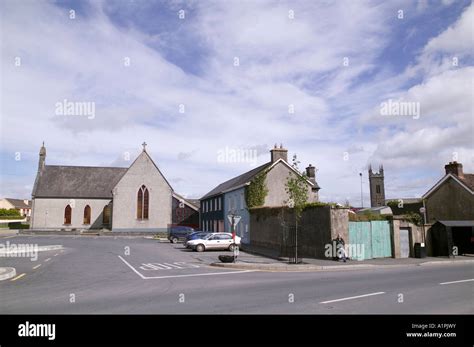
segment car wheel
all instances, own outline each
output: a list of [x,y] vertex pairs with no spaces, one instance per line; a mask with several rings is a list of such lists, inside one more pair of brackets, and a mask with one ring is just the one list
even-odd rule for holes
[[175,244],[178,243],[178,238],[174,237],[171,239],[171,242]]
[[204,245],[200,244],[196,246],[196,251],[199,252],[203,252],[205,249]]
[[233,244],[231,244],[228,249],[229,251],[233,252],[235,247],[235,245]]

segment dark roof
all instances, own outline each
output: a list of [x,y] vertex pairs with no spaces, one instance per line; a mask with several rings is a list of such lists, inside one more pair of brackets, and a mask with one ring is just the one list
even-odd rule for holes
[[10,203],[16,208],[31,208],[31,200],[28,200],[29,203],[27,204],[25,204],[24,200],[20,199],[5,198],[5,200],[6,200]]
[[[180,195],[175,192],[173,192],[173,197],[177,200],[181,200],[190,207],[195,209],[199,209],[200,207],[200,201],[195,199],[187,199]],[[196,202],[197,200],[197,204]]]
[[422,199],[420,198],[394,198],[390,199],[385,199],[385,203],[387,203],[393,201],[397,202],[400,200],[404,201],[403,202],[403,204],[411,204],[422,203]]
[[455,227],[470,227],[474,226],[474,220],[451,220],[447,221],[437,221],[440,223],[446,226]]
[[474,191],[474,174],[464,174],[464,178],[463,176],[462,178],[458,176],[459,179],[467,186],[472,190]]
[[111,167],[64,166],[60,166],[46,165],[39,177],[33,195],[36,198],[44,197],[71,198],[112,198],[112,190],[127,170],[127,168]]
[[271,161],[260,166],[231,179],[217,186],[201,198],[201,200],[210,197],[220,194],[233,188],[235,188],[248,182],[255,176],[262,171],[273,164]]

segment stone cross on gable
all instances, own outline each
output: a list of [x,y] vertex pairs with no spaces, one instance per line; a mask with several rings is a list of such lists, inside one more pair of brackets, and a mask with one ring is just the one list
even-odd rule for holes
[[146,150],[147,143],[145,142],[144,141],[142,145],[143,147],[143,151],[147,151]]

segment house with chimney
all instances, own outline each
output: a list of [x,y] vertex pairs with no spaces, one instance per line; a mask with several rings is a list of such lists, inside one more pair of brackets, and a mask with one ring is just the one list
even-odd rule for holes
[[474,174],[470,173],[464,173],[462,164],[455,161],[445,165],[445,175],[430,189],[422,196],[423,205],[425,208],[425,222],[431,226],[429,235],[431,240],[433,256],[446,256],[466,254],[474,254]]
[[248,206],[247,199],[249,186],[257,180],[262,181],[266,192],[263,203],[257,207],[275,207],[284,206],[289,199],[285,186],[290,173],[304,177],[308,191],[308,202],[317,202],[319,189],[315,176],[316,168],[310,164],[306,169],[305,176],[295,170],[288,162],[288,150],[282,147],[275,146],[270,151],[270,161],[251,170],[228,180],[218,185],[201,198],[201,227],[203,231],[222,232],[231,232],[231,223],[227,216],[234,214],[241,217],[235,228],[236,234],[242,238],[242,243],[246,244],[250,243],[250,221],[249,208],[258,206]]
[[31,215],[31,200],[26,199],[22,199],[4,198],[5,199],[0,199],[0,209],[4,209],[11,210],[13,209],[18,211],[21,216],[26,217],[30,217]]

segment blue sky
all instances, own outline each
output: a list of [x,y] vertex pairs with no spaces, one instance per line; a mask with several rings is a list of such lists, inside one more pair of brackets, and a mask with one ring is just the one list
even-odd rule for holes
[[[384,163],[387,198],[420,196],[442,176],[444,164],[455,159],[463,164],[466,172],[474,172],[473,137],[473,36],[474,8],[470,1],[151,1],[6,1],[1,2],[2,25],[1,148],[0,196],[26,198],[30,196],[37,168],[38,152],[44,139],[47,150],[47,164],[105,166],[128,166],[139,152],[143,141],[148,143],[148,151],[177,192],[188,197],[200,197],[219,183],[269,160],[268,149],[280,142],[301,160],[301,169],[310,163],[318,168],[317,176],[322,200],[360,204],[359,171],[364,173],[365,205],[368,201],[367,165]],[[380,105],[389,99],[419,103],[421,111],[419,119],[408,116],[381,116]],[[95,118],[55,114],[55,104],[64,100],[95,103]],[[226,148],[237,151],[255,148],[258,156],[250,162],[221,162],[217,154]],[[184,10],[184,18],[179,18],[179,10]],[[69,18],[72,9],[76,18]],[[295,113],[288,113],[291,104]]]

